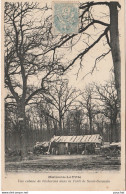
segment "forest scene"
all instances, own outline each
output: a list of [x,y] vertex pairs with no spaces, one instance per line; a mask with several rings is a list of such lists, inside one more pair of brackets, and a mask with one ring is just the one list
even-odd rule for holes
[[[112,170],[120,168],[121,136],[121,116],[120,112],[121,102],[121,69],[120,46],[119,41],[120,37],[119,28],[119,17],[121,6],[118,2],[96,1],[98,2],[88,1],[90,2],[79,3],[78,7],[79,11],[79,26],[78,33],[72,34],[53,34],[53,10],[51,2],[44,3],[32,2],[6,2],[4,5],[4,64],[5,86],[5,124],[4,128],[5,144],[5,167],[7,171],[31,170],[32,168],[36,172],[44,169],[48,170],[75,169],[79,170],[88,169],[87,165],[89,162],[89,169]],[[98,144],[92,141],[91,143],[79,142],[73,147],[69,141],[63,141],[59,140],[59,144],[56,144],[55,137],[64,137],[68,136],[79,137],[96,137],[97,133],[102,140]],[[63,152],[62,157],[55,147],[62,150],[67,148],[67,152]],[[80,163],[73,164],[75,158]],[[53,149],[50,145],[54,145]]]

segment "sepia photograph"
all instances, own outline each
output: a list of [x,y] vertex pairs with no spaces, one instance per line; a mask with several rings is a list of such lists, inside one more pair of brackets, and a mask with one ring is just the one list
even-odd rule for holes
[[[123,20],[122,15],[124,7],[121,1],[62,1],[57,1],[34,2],[30,1],[3,1],[3,23],[4,27],[3,38],[4,43],[3,47],[4,91],[4,110],[3,115],[4,123],[2,128],[3,132],[3,137],[4,175],[32,174],[33,175],[39,173],[43,174],[56,173],[61,176],[64,173],[74,173],[79,176],[88,173],[101,173],[120,174],[123,161],[121,160],[122,146],[122,132],[124,142],[124,121],[125,117],[124,110],[124,99],[122,97],[122,81],[121,71],[124,71],[123,54],[121,43],[124,37],[123,30]],[[124,179],[120,185],[126,185]]]

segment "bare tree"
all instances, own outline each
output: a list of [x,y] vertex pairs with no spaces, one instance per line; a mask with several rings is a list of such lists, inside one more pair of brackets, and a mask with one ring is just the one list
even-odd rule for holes
[[[70,35],[67,34],[60,37],[55,40],[55,44],[52,45],[52,47],[48,48],[46,52],[44,53],[47,53],[53,50],[55,56],[56,52],[59,48],[63,48],[67,43],[67,49],[68,47],[71,49],[74,47],[75,43],[75,39],[81,39],[84,44],[84,49],[82,49],[78,52],[74,58],[70,60],[65,64],[62,67],[62,71],[63,73],[67,71],[69,69],[75,64],[80,64],[79,70],[81,68],[82,68],[84,60],[84,56],[88,53],[94,48],[102,41],[104,42],[104,47],[105,51],[103,53],[96,57],[94,65],[90,73],[92,74],[95,68],[97,63],[107,55],[111,53],[112,57],[114,70],[115,80],[115,84],[118,94],[118,98],[120,103],[120,92],[121,88],[120,83],[121,85],[120,74],[121,61],[120,56],[119,36],[118,25],[118,14],[119,10],[121,7],[119,3],[115,1],[109,2],[104,1],[100,2],[100,1],[96,2],[90,1],[91,2],[81,3],[79,7],[80,11],[80,17],[79,15],[80,22],[80,26],[79,33]],[[103,17],[99,17],[99,12],[100,8],[104,9],[105,11],[102,16]],[[98,14],[96,17],[96,12],[98,12]],[[92,29],[90,33],[89,29]],[[80,36],[81,34],[81,38],[77,38]]]
[[[28,103],[32,98],[35,95],[41,91],[45,92],[44,82],[47,78],[51,79],[57,70],[59,71],[58,66],[58,59],[53,60],[52,58],[44,56],[40,56],[36,57],[35,54],[40,50],[44,52],[44,48],[45,48],[49,45],[50,21],[50,15],[44,19],[36,15],[41,12],[41,17],[49,9],[46,4],[44,8],[40,8],[38,3],[14,3],[6,2],[5,5],[5,38],[5,85],[9,91],[7,98],[9,99],[13,99],[13,104],[16,103],[18,112],[18,117],[20,121],[20,125],[22,132],[25,131],[25,108]],[[41,85],[34,91],[30,84],[29,84],[31,79],[38,75],[39,72],[42,72],[40,77],[41,81]],[[7,101],[10,102],[10,100]]]
[[[110,132],[110,136],[111,142],[114,141],[119,141],[120,137],[119,138],[120,130],[120,123],[119,121],[120,117],[119,102],[118,104],[117,92],[115,88],[115,84],[112,80],[105,85],[99,85],[101,86],[96,85],[96,89],[98,98],[100,101],[99,105],[100,113],[104,114],[105,116],[105,117],[109,118],[110,122],[111,129]],[[118,122],[118,126],[117,124]]]
[[93,119],[95,114],[97,114],[97,108],[96,104],[94,100],[94,90],[92,86],[88,86],[84,91],[83,95],[82,96],[82,100],[80,102],[81,105],[84,109],[84,111],[86,115],[89,120],[90,135],[91,134],[95,133],[94,132],[93,125]]
[[75,101],[80,95],[80,91],[75,90],[77,89],[73,89],[73,88],[68,86],[68,80],[64,80],[60,79],[61,80],[58,80],[54,83],[49,86],[48,90],[48,94],[44,94],[46,102],[52,105],[55,111],[55,121],[57,118],[57,120],[59,124],[59,129],[62,133],[63,127],[63,119],[65,115],[65,114],[75,102]]
[[83,113],[83,111],[84,110],[80,109],[80,107],[74,107],[74,109],[69,111],[68,112],[67,116],[66,117],[66,122],[65,126],[67,133],[67,134],[72,135],[82,135],[82,131],[83,127],[84,123],[83,125],[83,120],[85,116]]
[[50,139],[52,134],[53,136],[54,132],[55,124],[56,120],[53,115],[53,111],[51,106],[49,105],[51,104],[47,104],[46,101],[40,100],[35,103],[37,104],[33,103],[35,104],[31,106],[30,109],[33,109],[29,111],[29,113],[31,116],[30,122],[34,124],[35,119],[36,121],[37,127],[36,125],[37,130],[41,131],[41,138],[46,135],[46,139],[49,140],[49,137]]
[[[50,81],[56,73],[61,75],[79,61],[80,68],[83,66],[84,56],[102,40],[106,41],[107,45],[105,52],[96,58],[94,66],[91,72],[92,73],[97,63],[111,51],[112,55],[114,70],[116,87],[118,94],[118,100],[120,103],[120,54],[119,43],[118,20],[118,9],[121,6],[116,2],[89,2],[80,4],[79,8],[80,10],[80,28],[78,34],[55,36],[52,32],[52,24],[50,21],[51,17],[50,12],[46,15],[45,13],[50,9],[45,3],[45,7],[40,8],[40,4],[36,3],[15,3],[5,2],[5,19],[4,17],[5,27],[5,86],[9,91],[6,99],[7,103],[11,103],[17,106],[18,116],[20,122],[19,126],[22,132],[25,131],[25,120],[26,106],[35,95],[42,92],[46,93],[45,85],[46,81]],[[65,113],[77,97],[74,92],[66,94],[66,99],[62,96],[63,92],[58,92],[52,85],[50,89],[56,91],[58,95],[58,99],[56,99],[50,91],[45,97],[46,101],[58,110],[58,116],[59,128],[62,128],[62,121]],[[62,49],[65,44],[70,42],[69,48],[74,48],[74,39],[82,34],[81,40],[85,43],[84,48],[76,54],[73,59],[68,59],[67,63],[62,64],[62,58],[64,53],[58,51],[58,49]],[[109,11],[108,22],[107,22],[102,18],[96,19],[92,10],[98,6],[102,6],[107,7],[107,15]],[[41,84],[33,90],[33,87],[30,83],[31,79],[38,76],[41,80]],[[99,28],[100,30],[97,35],[95,34],[95,38],[87,32],[92,26],[94,30]],[[25,146],[22,136],[21,134],[22,146]],[[66,86],[62,85],[60,91]],[[37,15],[41,12],[41,17]],[[38,73],[41,72],[41,75]]]

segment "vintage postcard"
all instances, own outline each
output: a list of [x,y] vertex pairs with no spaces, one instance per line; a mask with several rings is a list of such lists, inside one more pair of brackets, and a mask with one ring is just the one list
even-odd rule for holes
[[2,106],[2,190],[17,191],[27,190],[28,191],[53,191],[58,190],[65,191],[110,191],[125,190],[125,75],[124,16],[124,0],[108,1],[101,0],[89,1],[88,0],[72,1],[51,0],[41,1],[22,0],[16,1],[2,0]]

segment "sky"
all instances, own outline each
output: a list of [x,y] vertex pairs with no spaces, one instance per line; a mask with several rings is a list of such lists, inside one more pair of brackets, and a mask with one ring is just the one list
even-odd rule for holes
[[[65,74],[62,78],[67,78],[69,81],[69,85],[83,90],[87,84],[88,85],[90,83],[95,82],[99,84],[103,84],[108,80],[109,80],[112,74],[112,70],[113,64],[112,60],[111,53],[110,53],[97,63],[96,67],[91,75],[89,73],[92,69],[95,63],[95,59],[110,49],[108,45],[106,43],[106,38],[102,38],[101,41],[84,56],[82,62],[82,68],[79,72],[78,77],[77,74],[80,66],[80,62],[78,59],[75,63]],[[64,45],[60,48],[56,50],[56,55],[57,57],[61,57],[61,63],[66,65],[66,64],[81,52],[87,47],[87,43],[91,44],[92,43],[96,40],[103,31],[105,28],[100,25],[96,25],[96,30],[94,27],[90,27],[86,32],[92,36],[90,38],[85,34],[79,35],[74,38],[73,42],[75,43],[71,51],[71,48],[65,45]],[[101,20],[105,22],[109,23],[108,10],[109,9],[105,7],[107,6],[95,6],[95,8],[91,10],[94,17],[94,19]],[[36,79],[29,79],[30,84],[31,83],[33,82],[38,85],[38,88],[41,84],[41,79],[42,75],[41,71],[39,75]],[[88,37],[89,38],[89,42],[87,41]],[[84,76],[88,74],[86,77]]]
[[[110,53],[97,63],[96,67],[91,75],[89,73],[92,69],[95,63],[95,59],[101,55],[109,50],[109,46],[106,44],[106,40],[104,37],[102,40],[83,57],[81,70],[79,72],[78,77],[77,74],[80,66],[80,62],[78,59],[75,63],[63,76],[63,78],[67,78],[69,81],[69,85],[73,87],[75,87],[82,90],[89,84],[93,82],[95,82],[99,84],[103,84],[108,80],[109,80],[112,74],[112,70],[113,64],[112,60],[111,53]],[[73,41],[75,42],[74,46],[72,48],[64,46],[56,50],[56,53],[57,57],[61,57],[61,63],[65,65],[76,56],[81,52],[87,47],[87,43],[92,44],[99,36],[99,34],[101,34],[105,28],[99,25],[96,25],[96,27],[97,28],[91,27],[86,31],[86,33],[92,35],[89,39],[88,35],[84,34],[76,36]],[[105,22],[109,23],[108,10],[105,6],[95,6],[95,8],[91,10],[94,17],[94,19],[99,19]],[[33,85],[37,87],[41,87],[41,80],[43,76],[43,72],[41,72],[36,76],[30,76],[28,79],[28,85]],[[36,22],[36,26],[37,24],[37,19],[43,18],[43,22],[45,18],[52,13],[53,10],[48,10],[41,14],[41,12],[32,12],[34,13],[29,16],[34,18]],[[51,56],[51,52],[49,55]],[[42,6],[46,4],[41,5]],[[50,3],[49,6],[51,6]],[[19,93],[19,88],[18,91]]]
[[85,55],[85,60],[83,61],[84,65],[84,66],[79,72],[78,76],[75,74],[78,72],[78,68],[79,64],[73,66],[73,68],[68,72],[66,76],[69,80],[70,85],[72,85],[78,88],[83,90],[87,85],[94,82],[98,84],[104,84],[108,79],[109,81],[112,75],[113,62],[112,61],[111,53],[110,53],[104,58],[99,62],[97,63],[96,67],[91,75],[91,73],[89,73],[92,69],[95,63],[95,58],[93,58],[91,57],[92,51],[88,54],[87,53],[87,58]]

